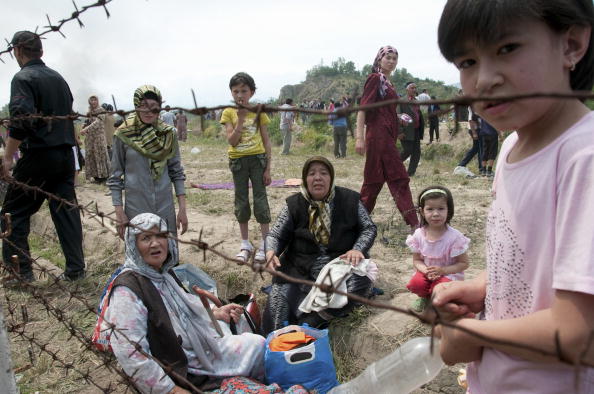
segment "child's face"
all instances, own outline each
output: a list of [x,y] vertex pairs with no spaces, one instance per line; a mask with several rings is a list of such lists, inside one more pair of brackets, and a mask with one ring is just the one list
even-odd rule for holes
[[446,222],[448,214],[447,202],[445,198],[435,198],[433,199],[426,199],[424,202],[424,206],[422,212],[422,214],[429,227],[438,228],[444,226]]
[[[462,88],[467,96],[503,96],[541,92],[566,92],[570,90],[569,73],[564,63],[562,35],[554,32],[543,22],[536,20],[527,20],[520,23],[510,23],[510,28],[502,34],[502,38],[495,42],[480,46],[471,40],[467,43],[464,54],[455,58],[454,63],[459,69]],[[543,117],[549,113],[556,101],[552,99],[539,99],[526,100],[479,102],[473,103],[473,109],[489,123],[499,130],[520,130],[533,127],[543,122]]]
[[231,91],[233,99],[237,104],[241,104],[245,105],[249,103],[249,99],[253,96],[254,93],[247,84],[239,84],[231,87]]

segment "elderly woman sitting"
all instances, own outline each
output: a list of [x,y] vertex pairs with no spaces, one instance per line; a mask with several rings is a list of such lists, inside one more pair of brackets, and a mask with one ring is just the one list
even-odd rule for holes
[[[306,161],[303,168],[301,193],[297,193],[289,197],[267,239],[267,261],[277,270],[295,277],[315,281],[323,268],[335,258],[339,257],[356,266],[362,259],[367,258],[376,236],[376,227],[361,202],[358,193],[345,188],[334,186],[334,167],[325,157],[313,157]],[[317,312],[303,313],[297,308],[310,290],[310,287],[288,283],[275,276],[264,314],[263,329],[265,333],[282,327],[284,323],[307,323],[313,327],[323,327],[331,318],[347,316],[356,304],[350,301],[342,308],[330,308]],[[348,292],[360,295],[368,296],[371,286],[371,280],[365,276],[352,275],[346,282]]]
[[[105,316],[107,321],[115,324],[116,330],[111,334],[110,343],[114,353],[125,372],[133,378],[138,389],[144,393],[186,393],[187,385],[178,376],[183,377],[197,387],[231,376],[246,376],[258,379],[263,375],[264,338],[258,335],[247,333],[232,335],[227,324],[220,324],[225,334],[222,338],[217,334],[207,311],[198,297],[185,292],[174,278],[171,269],[179,259],[176,242],[168,237],[166,222],[158,216],[150,213],[144,213],[134,217],[126,231],[126,259],[123,270],[115,280],[111,295],[110,305]],[[231,319],[238,322],[243,311],[241,305],[229,304],[213,310],[215,318],[229,323]],[[135,345],[129,341],[138,343],[144,351],[172,368],[175,373],[167,373],[157,362],[135,350]]]

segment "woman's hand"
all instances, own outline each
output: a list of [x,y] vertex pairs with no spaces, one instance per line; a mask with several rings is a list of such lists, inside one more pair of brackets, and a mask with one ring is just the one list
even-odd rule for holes
[[117,222],[116,226],[118,233],[118,234],[122,240],[124,239],[125,231],[127,225],[129,221],[124,211],[123,206],[114,206],[115,210]]
[[271,184],[271,180],[270,169],[266,168],[263,174],[263,182],[265,186],[269,186]]
[[239,319],[242,315],[244,311],[243,307],[237,304],[228,304],[212,310],[216,320],[221,320],[227,323],[230,323],[232,319],[235,323],[239,323]]
[[364,256],[361,251],[355,250],[353,249],[340,256],[341,259],[346,260],[350,265],[354,266],[358,265],[360,261],[364,259]]
[[167,393],[170,394],[191,394],[190,392],[186,390],[179,386],[175,386],[172,390]]
[[184,234],[187,231],[188,227],[188,220],[185,208],[180,208],[178,212],[176,224],[178,230],[181,229],[180,235]]
[[365,145],[363,140],[361,139],[363,138],[356,138],[355,143],[355,150],[357,154],[364,155],[365,153]]
[[277,271],[275,270],[281,266],[281,264],[279,258],[275,255],[274,251],[271,250],[266,253],[266,268],[269,268],[275,271]]
[[86,135],[87,133],[87,132],[86,128],[82,128],[84,129],[81,129],[80,134],[82,135]]

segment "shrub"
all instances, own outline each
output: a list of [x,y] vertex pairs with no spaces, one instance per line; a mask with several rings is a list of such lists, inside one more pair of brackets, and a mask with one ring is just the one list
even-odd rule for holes
[[307,149],[310,150],[319,151],[329,146],[333,143],[333,137],[329,135],[321,133],[316,130],[312,128],[306,128],[298,137],[299,140],[304,143]]
[[281,146],[283,141],[282,136],[280,129],[280,115],[277,113],[270,117],[271,121],[268,125],[268,131],[271,143],[272,145]]
[[422,150],[422,157],[424,160],[437,161],[435,160],[444,161],[449,161],[454,157],[455,153],[451,145],[445,144],[431,144]]

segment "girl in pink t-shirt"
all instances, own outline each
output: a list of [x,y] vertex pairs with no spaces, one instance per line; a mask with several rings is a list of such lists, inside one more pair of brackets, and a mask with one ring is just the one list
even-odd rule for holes
[[447,188],[440,186],[430,186],[420,193],[418,201],[422,227],[417,229],[414,233],[407,238],[406,242],[413,254],[413,265],[416,271],[407,286],[409,290],[420,297],[412,305],[412,308],[420,313],[425,307],[434,287],[440,283],[464,279],[463,271],[468,268],[468,258],[466,253],[470,240],[457,230],[448,225],[454,214],[454,204],[452,194]]
[[[486,221],[486,270],[470,280],[439,284],[434,288],[432,301],[442,319],[453,318],[449,325],[438,325],[436,332],[441,336],[440,351],[445,363],[471,362],[466,373],[471,394],[492,393],[594,393],[594,160],[594,114],[572,91],[591,92],[594,84],[594,3],[590,0],[448,0],[441,17],[438,40],[442,54],[458,68],[464,95],[484,98],[472,104],[473,110],[499,131],[515,131],[502,144],[492,189],[492,202]],[[480,312],[481,319],[472,318]],[[533,97],[543,93],[548,97]]]

